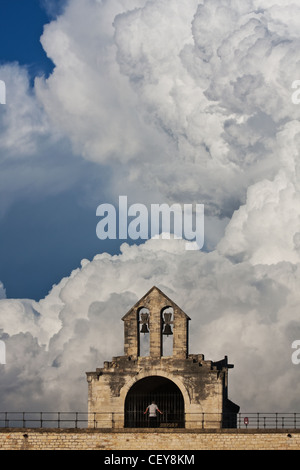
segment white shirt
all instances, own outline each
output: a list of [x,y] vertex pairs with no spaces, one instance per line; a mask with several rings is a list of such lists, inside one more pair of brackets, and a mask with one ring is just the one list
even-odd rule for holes
[[150,417],[156,417],[156,412],[158,409],[157,405],[156,404],[152,404],[148,406],[149,414]]

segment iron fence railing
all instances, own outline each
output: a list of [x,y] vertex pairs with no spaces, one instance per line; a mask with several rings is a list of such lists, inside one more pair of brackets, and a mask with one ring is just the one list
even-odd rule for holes
[[0,412],[0,428],[54,428],[58,429],[61,428],[86,428],[89,422],[87,412]]
[[185,413],[179,416],[176,414],[163,415],[158,417],[157,422],[149,421],[148,417],[141,417],[140,413],[135,414],[131,413],[126,419],[126,413],[98,413],[76,412],[0,412],[0,428],[37,428],[66,429],[95,428],[99,429],[104,428],[109,429],[124,428],[149,428],[147,427],[168,428],[207,429],[218,428],[255,429],[300,429],[300,413],[240,413],[236,414],[232,413]]

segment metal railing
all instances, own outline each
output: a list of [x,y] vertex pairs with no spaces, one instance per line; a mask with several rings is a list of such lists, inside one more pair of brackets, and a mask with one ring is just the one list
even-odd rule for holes
[[0,428],[19,428],[23,429],[27,428],[52,429],[79,429],[90,428],[99,429],[104,428],[108,429],[137,428],[149,428],[147,427],[168,428],[209,429],[217,428],[252,429],[300,429],[300,413],[240,413],[236,414],[232,413],[186,413],[178,419],[178,414],[173,416],[169,414],[167,417],[158,417],[157,423],[150,422],[148,418],[139,421],[140,413],[135,416],[132,413],[130,421],[124,420],[124,413],[118,413],[114,412],[108,413],[68,412],[0,412]]
[[87,412],[0,412],[0,428],[53,428],[57,429],[62,428],[84,428],[88,426],[89,421]]
[[[157,416],[157,424],[153,427],[164,428],[185,428],[194,429],[217,428],[250,429],[300,429],[300,413],[295,412],[293,413],[263,413],[259,412],[255,413],[182,413],[178,414],[166,413]],[[149,427],[153,426],[147,417],[141,416],[141,412],[129,413],[124,414],[120,413],[94,413],[89,416],[89,427],[97,428],[102,427],[121,428],[119,427],[136,428]]]
[[300,413],[295,412],[293,413],[261,413],[239,413],[237,416],[237,428],[262,429],[300,429]]

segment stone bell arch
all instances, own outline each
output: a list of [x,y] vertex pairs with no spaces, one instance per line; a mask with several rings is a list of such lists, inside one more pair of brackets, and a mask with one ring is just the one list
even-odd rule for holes
[[[204,360],[204,354],[189,354],[189,325],[190,319],[185,312],[158,288],[154,286],[123,316],[124,328],[124,356],[115,357],[109,362],[104,362],[104,367],[87,373],[89,426],[101,428],[147,427],[147,418],[144,414],[144,409],[151,400],[157,401],[160,408],[164,408],[163,415],[159,416],[158,427],[212,428],[235,427],[239,407],[228,399],[228,370],[234,366],[228,364],[227,357],[217,362]],[[165,339],[172,341],[172,346],[165,355]],[[148,348],[142,348],[143,342],[148,340]]]
[[[150,349],[149,356],[154,359],[163,357],[163,337],[168,335],[173,337],[173,358],[184,359],[188,356],[188,323],[190,319],[182,310],[157,287],[153,287],[136,305],[132,307],[122,319],[124,322],[125,355],[134,359],[136,359],[141,356],[140,351],[141,336],[147,334],[150,336]],[[169,310],[172,310],[172,316],[167,316]],[[145,313],[139,313],[145,311]]]

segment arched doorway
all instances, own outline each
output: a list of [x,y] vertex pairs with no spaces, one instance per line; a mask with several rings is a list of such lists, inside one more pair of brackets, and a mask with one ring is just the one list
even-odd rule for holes
[[158,414],[157,421],[157,427],[184,427],[184,401],[182,393],[176,384],[170,380],[160,376],[150,376],[140,380],[133,385],[126,396],[125,403],[125,427],[136,428],[149,427],[148,416],[144,414],[147,407],[154,401],[163,413],[162,415]]

